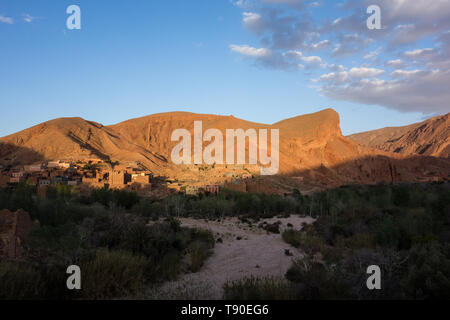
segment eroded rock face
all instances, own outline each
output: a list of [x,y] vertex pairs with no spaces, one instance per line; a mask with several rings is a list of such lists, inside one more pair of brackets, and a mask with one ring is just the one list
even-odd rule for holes
[[449,114],[432,118],[420,123],[402,127],[397,127],[387,128],[355,134],[348,137],[348,138],[365,146],[376,148],[384,151],[393,152],[409,156],[414,155],[423,155],[444,158],[450,158],[450,112]]
[[27,239],[27,235],[33,224],[28,213],[21,209],[14,212],[5,209],[0,211],[0,258],[5,259],[17,259],[22,255]]

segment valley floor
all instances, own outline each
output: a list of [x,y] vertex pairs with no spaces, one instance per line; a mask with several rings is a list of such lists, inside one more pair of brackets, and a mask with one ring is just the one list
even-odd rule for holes
[[[313,218],[293,215],[287,218],[278,218],[264,219],[255,224],[251,225],[242,222],[236,218],[229,218],[218,221],[209,221],[190,218],[180,218],[181,226],[210,230],[216,239],[222,239],[217,242],[213,252],[199,272],[182,275],[178,280],[166,283],[160,288],[150,293],[150,297],[145,298],[158,299],[221,299],[223,294],[223,285],[228,281],[233,281],[252,276],[259,277],[272,277],[283,278],[293,259],[304,257],[302,252],[283,241],[281,234],[290,224],[295,230],[301,230],[303,222],[309,224],[315,222]],[[280,221],[280,234],[270,233],[257,226],[265,221],[269,224]],[[291,255],[286,255],[285,249],[288,249]]]

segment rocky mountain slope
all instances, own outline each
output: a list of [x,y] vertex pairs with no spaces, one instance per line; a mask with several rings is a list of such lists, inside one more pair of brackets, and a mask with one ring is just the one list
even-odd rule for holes
[[[174,129],[186,128],[193,136],[194,121],[202,121],[203,132],[211,128],[219,129],[225,135],[225,129],[280,129],[280,169],[277,176],[264,177],[260,184],[272,189],[283,190],[306,185],[313,187],[330,187],[350,183],[365,183],[419,181],[434,179],[448,179],[450,174],[450,163],[448,159],[419,156],[412,157],[370,148],[343,136],[341,132],[339,115],[331,108],[316,113],[287,119],[271,125],[255,123],[228,116],[209,115],[179,112],[163,113],[125,121],[116,125],[106,126],[79,118],[63,118],[49,121],[0,139],[0,162],[12,164],[25,164],[37,161],[62,159],[75,161],[90,158],[99,158],[107,161],[123,163],[136,163],[152,171],[157,175],[164,175],[178,180],[193,181],[199,180],[203,183],[220,183],[223,179],[225,170],[231,170],[234,166],[226,165],[211,167],[200,178],[199,169],[194,166],[176,165],[171,161],[171,151],[178,142],[171,142],[171,135]],[[260,169],[245,165],[256,176]],[[440,132],[447,132],[444,127]],[[210,143],[202,143],[204,147]]]
[[390,127],[377,130],[360,133],[348,136],[349,139],[366,146],[390,152],[400,153],[406,155],[427,155],[437,157],[450,158],[450,113],[445,115],[432,118],[423,122],[401,127]]

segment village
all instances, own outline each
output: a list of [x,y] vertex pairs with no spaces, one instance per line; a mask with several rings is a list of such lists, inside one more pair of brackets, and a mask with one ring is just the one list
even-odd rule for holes
[[0,187],[4,188],[24,182],[37,187],[38,195],[45,196],[47,189],[51,186],[61,185],[78,186],[83,190],[89,190],[93,188],[102,188],[121,189],[138,192],[143,194],[151,192],[153,175],[150,171],[129,166],[119,165],[112,165],[99,159],[89,159],[75,162],[69,161],[59,160],[43,162],[38,162],[30,165],[18,166],[8,166],[0,165]]
[[[37,162],[29,165],[6,165],[0,164],[0,188],[13,187],[23,182],[36,187],[38,196],[45,197],[48,189],[53,186],[64,185],[77,187],[80,192],[89,194],[92,189],[106,188],[133,191],[142,196],[150,196],[162,198],[174,192],[179,192],[189,195],[197,195],[201,193],[217,194],[223,188],[243,192],[254,192],[255,186],[263,187],[256,180],[254,175],[240,167],[224,169],[211,166],[191,165],[186,167],[186,171],[190,171],[191,174],[182,179],[159,176],[137,164],[115,164],[99,159],[86,159],[77,161],[69,160],[58,160]],[[205,171],[215,171],[211,179],[210,172]]]

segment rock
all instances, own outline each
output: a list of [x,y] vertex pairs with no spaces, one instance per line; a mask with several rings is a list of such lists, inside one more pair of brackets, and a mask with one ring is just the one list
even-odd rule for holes
[[271,233],[279,234],[280,232],[280,222],[276,222],[272,224],[269,224],[263,225],[263,229]]
[[21,256],[25,247],[27,240],[27,235],[33,224],[28,213],[21,209],[14,212],[5,209],[0,211],[0,257],[8,259],[16,259]]

